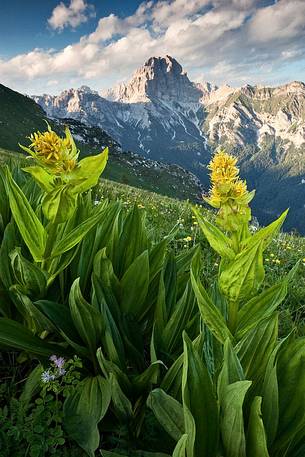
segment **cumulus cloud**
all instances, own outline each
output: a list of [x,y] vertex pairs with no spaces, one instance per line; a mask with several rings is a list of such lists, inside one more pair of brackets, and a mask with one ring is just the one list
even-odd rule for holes
[[[9,81],[8,85],[14,84],[14,88],[29,92],[35,87],[37,93],[44,91],[44,87],[48,86],[54,92],[62,88],[84,83],[96,89],[103,89],[119,81],[128,79],[134,70],[152,56],[172,55],[183,65],[192,78],[204,78],[218,84],[227,83],[235,85],[250,83],[279,82],[282,74],[287,76],[287,68],[305,57],[304,30],[305,4],[303,0],[251,0],[160,0],[143,2],[131,16],[122,17],[112,14],[99,20],[97,27],[92,33],[82,37],[79,41],[60,50],[49,50],[35,49],[7,60],[0,60],[0,77],[2,82]],[[72,0],[69,8],[62,4],[68,11],[74,5],[80,14],[86,14],[87,3],[83,0]],[[68,22],[67,15],[55,23],[58,29],[77,22]],[[57,86],[49,83],[50,79],[58,82]],[[290,79],[297,79],[297,75],[292,74]]]
[[260,42],[268,42],[278,40],[289,40],[295,38],[305,37],[305,4],[304,0],[281,0],[265,8],[258,10],[252,18],[250,26],[250,35],[256,40]]
[[66,27],[71,26],[69,27],[75,28],[81,24],[87,21],[89,17],[95,16],[93,5],[87,4],[85,0],[71,0],[69,6],[67,6],[62,2],[54,8],[51,17],[47,20],[50,27],[56,30],[62,30]]

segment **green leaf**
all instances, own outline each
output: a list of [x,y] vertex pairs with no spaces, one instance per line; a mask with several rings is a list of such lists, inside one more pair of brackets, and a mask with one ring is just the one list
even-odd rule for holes
[[221,418],[220,423],[222,439],[226,457],[246,457],[246,442],[244,429],[243,408],[243,404],[246,393],[251,385],[251,381],[238,381],[227,386],[223,392],[221,406]]
[[186,452],[188,436],[187,434],[183,434],[177,443],[173,452],[173,457],[186,457]]
[[100,312],[83,298],[79,285],[79,278],[73,282],[69,297],[69,301],[71,314],[75,327],[84,343],[89,349],[92,356],[95,357],[96,351],[100,344],[104,330],[104,319]]
[[142,373],[133,377],[132,380],[135,389],[142,391],[147,390],[148,388],[150,389],[152,384],[156,384],[157,382],[160,370],[160,365],[164,365],[162,361],[158,360],[152,363],[151,363],[149,367]]
[[123,313],[132,314],[139,319],[145,311],[143,307],[148,290],[149,278],[149,262],[148,251],[146,250],[134,260],[125,273],[121,281],[121,309]]
[[16,282],[21,286],[25,293],[32,295],[37,298],[41,296],[45,293],[47,286],[47,277],[46,273],[37,266],[22,256],[21,252],[21,248],[15,248],[9,255],[11,262],[12,269],[15,277]]
[[75,194],[78,194],[86,191],[95,186],[98,182],[100,176],[107,164],[108,156],[109,151],[107,146],[103,152],[97,155],[91,156],[86,157],[79,162],[77,167],[69,174],[70,180],[80,180],[80,183],[73,186],[72,192]]
[[32,332],[27,329],[22,325],[10,319],[4,318],[0,318],[0,344],[10,348],[14,348],[22,351],[26,351],[30,353],[47,357],[55,353],[64,355],[67,354],[71,355],[71,352],[59,345],[47,342],[32,334]]
[[6,186],[9,198],[11,211],[23,239],[30,251],[35,261],[40,261],[43,257],[46,241],[46,232],[43,226],[33,210],[23,192],[13,179],[8,169],[6,169]]
[[50,192],[53,190],[54,186],[54,179],[55,179],[54,175],[48,173],[48,171],[44,168],[40,166],[32,166],[28,167],[22,168],[23,171],[30,174],[42,189],[45,192]]
[[248,332],[237,345],[235,348],[244,371],[246,378],[258,381],[264,373],[269,359],[276,345],[278,336],[278,315],[274,313],[274,315],[262,321],[255,327]]
[[216,338],[223,344],[228,338],[232,340],[233,338],[227,326],[224,318],[217,307],[214,304],[201,283],[199,279],[196,278],[193,272],[193,264],[192,262],[191,273],[191,279],[192,285],[198,304],[200,313],[202,318],[204,322]]
[[[194,452],[195,456],[210,457],[216,456],[218,451],[218,437],[219,433],[218,424],[218,408],[211,380],[206,368],[185,332],[183,333],[184,346],[184,355],[182,385],[182,390],[183,408],[189,410],[196,424],[196,434],[194,446]],[[188,435],[190,432],[185,423],[185,431]]]
[[236,382],[245,380],[245,376],[241,364],[233,347],[230,340],[228,338],[224,345],[224,359],[222,368],[219,374],[217,388],[218,394],[218,398],[222,400],[227,386]]
[[249,238],[245,240],[245,247],[248,248],[260,242],[261,240],[263,243],[263,250],[268,246],[284,222],[288,212],[288,208],[287,210],[283,212],[279,218],[267,226],[261,229]]
[[272,444],[276,435],[277,430],[279,421],[279,402],[278,391],[277,368],[277,354],[279,349],[285,340],[277,345],[270,357],[266,369],[262,389],[262,408],[263,420],[265,427],[267,435],[268,445]]
[[235,257],[235,253],[231,246],[231,240],[219,229],[207,220],[203,218],[198,210],[194,206],[192,209],[198,221],[198,223],[202,231],[203,232],[212,248],[223,258],[233,260]]
[[134,206],[129,212],[126,218],[116,251],[115,262],[113,259],[113,262],[117,276],[121,278],[134,261],[145,251],[148,249],[147,232],[144,225],[144,218],[143,214],[135,204]]
[[58,241],[56,242],[51,254],[51,257],[55,257],[60,255],[66,252],[78,244],[95,225],[99,223],[103,219],[105,209],[102,204],[101,207],[96,208],[92,215],[87,218],[87,219],[67,233]]
[[261,408],[262,398],[257,396],[256,396],[253,401],[251,406],[248,426],[247,439],[247,457],[269,457],[269,453],[267,448],[266,435],[262,418],[261,412]]
[[305,405],[304,389],[305,381],[305,367],[304,363],[305,357],[305,338],[298,338],[294,340],[289,337],[279,350],[277,362],[277,373],[279,397],[279,422],[276,439],[273,444],[272,451],[276,451],[275,455],[285,455],[296,435],[303,429],[303,443],[304,441]]
[[286,297],[289,283],[294,276],[299,266],[299,261],[291,270],[286,277],[270,288],[261,292],[258,296],[254,297],[239,309],[238,314],[238,324],[236,332],[236,338],[239,339],[262,320],[266,318],[272,314]]
[[24,294],[22,289],[19,285],[15,285],[10,288],[12,300],[13,300],[16,307],[24,319],[24,321],[29,329],[35,333],[39,333],[43,331],[52,332],[54,331],[54,326],[44,314],[36,307],[28,296]]
[[84,379],[78,386],[76,392],[69,396],[64,403],[64,426],[69,436],[76,441],[79,446],[86,452],[89,457],[94,457],[95,451],[99,445],[100,437],[98,429],[98,424],[107,411],[110,401],[110,388],[108,382],[99,376]]
[[183,408],[181,404],[176,400],[172,397],[167,394],[161,389],[154,389],[150,394],[147,400],[147,404],[154,413],[158,421],[166,431],[174,440],[179,441],[185,430],[184,423],[184,417]]
[[9,289],[14,283],[14,276],[12,271],[10,262],[8,262],[9,255],[11,251],[13,251],[16,246],[18,239],[16,235],[16,230],[14,221],[12,220],[6,227],[3,236],[2,242],[0,248],[0,278],[6,289]]
[[190,281],[188,281],[183,294],[178,301],[176,306],[168,320],[164,329],[162,337],[164,347],[166,352],[172,353],[176,350],[180,349],[179,352],[181,352],[180,346],[182,333],[186,328],[188,324],[193,316],[193,312],[195,307],[198,315],[198,310],[195,299],[192,287]]
[[70,219],[76,208],[76,195],[73,195],[71,188],[66,185],[64,186],[57,187],[45,195],[42,201],[42,206],[43,212],[46,218],[56,224],[62,223],[69,219]]
[[54,325],[58,332],[81,357],[89,357],[88,349],[81,345],[83,344],[79,334],[74,325],[71,315],[69,307],[65,305],[47,300],[40,300],[34,303],[34,304]]
[[129,400],[123,392],[114,374],[110,373],[109,377],[109,381],[111,386],[111,398],[117,415],[119,419],[125,422],[131,419],[132,415],[133,415],[131,402]]
[[91,276],[92,268],[95,257],[102,247],[107,245],[111,236],[113,226],[118,218],[121,210],[120,204],[117,202],[106,205],[102,220],[101,220],[99,224],[86,235],[82,242],[78,257],[78,263],[73,265],[75,266],[74,277],[80,277],[80,283],[82,290],[87,290],[90,277]]
[[229,301],[235,302],[247,299],[257,293],[264,279],[265,274],[263,264],[263,259],[262,255],[263,251],[263,245],[262,241],[258,241],[257,243],[253,244],[248,248],[240,252],[232,262],[227,263],[220,269],[219,282],[219,286],[222,292]]
[[266,318],[272,314],[287,295],[287,281],[284,280],[266,290],[246,303],[238,312],[238,324],[236,332],[236,338],[239,340],[250,330],[262,320]]

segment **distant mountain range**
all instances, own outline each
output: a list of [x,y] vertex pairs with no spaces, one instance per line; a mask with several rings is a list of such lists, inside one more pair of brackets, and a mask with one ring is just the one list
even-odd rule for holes
[[202,188],[196,176],[179,166],[154,160],[145,159],[141,156],[131,152],[124,152],[119,143],[112,138],[100,127],[87,125],[77,120],[69,118],[55,119],[48,119],[46,114],[40,106],[33,100],[0,84],[0,162],[11,156],[15,156],[14,152],[22,152],[18,144],[28,144],[27,136],[35,130],[46,130],[46,124],[43,120],[47,120],[58,133],[62,135],[65,124],[69,127],[77,143],[82,155],[96,154],[106,147],[110,149],[109,161],[105,171],[103,177],[177,198],[197,201],[201,194]]
[[243,175],[248,179],[249,187],[258,189],[253,209],[261,223],[267,223],[289,205],[291,209],[286,229],[296,228],[304,234],[305,229],[305,85],[301,82],[293,82],[277,87],[246,86],[238,88],[226,86],[218,87],[210,83],[199,84],[190,81],[186,73],[173,57],[151,57],[143,66],[136,71],[130,81],[101,93],[92,90],[86,86],[76,89],[69,89],[57,96],[45,95],[32,97],[52,118],[72,118],[88,125],[101,127],[126,150],[134,151],[148,158],[178,164],[196,174],[207,189],[208,179],[206,166],[214,149],[222,144],[239,157]]

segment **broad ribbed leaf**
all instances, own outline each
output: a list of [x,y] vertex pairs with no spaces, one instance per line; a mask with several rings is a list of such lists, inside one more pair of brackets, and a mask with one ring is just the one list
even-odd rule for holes
[[0,247],[0,278],[7,290],[14,284],[14,278],[10,263],[8,260],[10,252],[13,251],[16,246],[17,241],[15,225],[14,221],[11,221],[6,227],[4,233],[1,246]]
[[176,445],[172,455],[174,457],[186,457],[186,452],[188,436],[187,434],[183,434],[177,443],[177,445]]
[[268,445],[272,444],[276,435],[279,419],[279,400],[278,391],[277,368],[277,355],[281,345],[285,343],[285,339],[277,345],[270,357],[266,369],[262,389],[262,408],[263,420],[267,436]]
[[169,353],[173,353],[176,349],[178,351],[177,347],[180,349],[179,354],[181,351],[180,346],[182,342],[181,336],[184,329],[185,330],[188,324],[193,316],[193,312],[195,305],[198,314],[198,309],[196,305],[194,294],[189,280],[183,294],[177,303],[177,304],[164,329],[162,337],[164,347],[165,351]]
[[158,360],[154,362],[140,374],[133,377],[132,378],[132,382],[135,388],[136,389],[140,391],[146,391],[151,388],[151,385],[156,384],[159,376],[160,369],[160,365],[164,365],[162,361]]
[[257,232],[245,241],[245,245],[246,247],[250,247],[261,241],[263,242],[263,249],[265,249],[270,243],[276,234],[280,229],[283,223],[284,222],[288,212],[288,209],[283,212],[279,218],[267,226],[262,228]]
[[112,402],[114,406],[115,412],[119,418],[125,422],[131,419],[133,413],[132,410],[132,405],[130,401],[123,392],[114,374],[110,372],[109,380],[111,387],[111,396]]
[[252,328],[265,318],[271,315],[285,298],[287,294],[288,284],[294,276],[300,263],[297,263],[291,270],[288,275],[277,284],[266,290],[246,303],[238,312],[238,322],[236,338],[239,339]]
[[239,300],[245,300],[257,293],[263,281],[265,273],[264,272],[262,252],[263,254],[263,245],[262,241],[259,241],[255,244],[251,244],[250,248],[244,250],[236,256],[233,262],[229,262],[220,270],[219,281],[219,286],[222,292],[228,300],[235,302]]
[[92,270],[93,263],[96,255],[101,248],[107,245],[111,236],[112,229],[115,222],[119,215],[121,208],[119,203],[115,202],[106,206],[101,222],[96,227],[96,228],[90,231],[83,240],[81,244],[81,248],[78,255],[78,262],[74,266],[73,273],[75,278],[80,276],[80,285],[83,291],[87,289]]
[[76,441],[79,446],[86,452],[89,457],[94,457],[95,451],[99,445],[100,437],[97,425],[107,411],[111,399],[109,382],[99,376],[84,379],[78,386],[76,392],[68,397],[64,404],[64,426],[69,436]]
[[[305,376],[305,338],[299,338],[293,341],[291,337],[283,345],[278,354],[277,373],[279,396],[279,424],[276,438],[272,448],[277,450],[276,455],[285,455],[286,451],[289,447],[295,436],[304,428],[305,420],[305,398],[304,394]],[[302,436],[304,441],[305,435]]]
[[56,224],[65,222],[66,220],[70,219],[76,208],[76,195],[72,194],[72,191],[70,187],[66,185],[62,185],[64,186],[57,187],[50,192],[45,195],[42,201],[42,206],[43,212],[46,218]]
[[[185,332],[183,336],[184,342],[184,355],[182,385],[182,391],[183,407],[188,409],[194,419],[196,426],[196,434],[194,448],[194,452],[195,456],[212,457],[217,455],[218,447],[219,423],[217,402],[211,380],[206,368]],[[185,432],[189,435],[189,429],[185,426]]]
[[42,224],[36,215],[23,192],[13,179],[8,169],[6,169],[6,186],[9,198],[11,211],[23,239],[30,251],[35,261],[40,261],[43,257],[46,240],[46,232]]
[[143,217],[144,217],[143,213],[138,209],[137,205],[135,205],[129,212],[124,222],[123,230],[119,240],[116,256],[116,262],[114,262],[116,272],[118,277],[121,278],[134,261],[146,250],[148,249],[147,233],[145,229]]
[[225,341],[224,350],[223,365],[218,378],[217,388],[218,394],[218,398],[221,400],[223,397],[227,386],[236,382],[245,380],[244,372],[236,353],[229,339]]
[[250,411],[247,436],[247,457],[269,457],[269,453],[267,447],[266,435],[262,418],[261,409],[262,398],[257,396],[253,400]]
[[22,170],[31,175],[38,184],[43,190],[45,192],[50,192],[53,190],[54,186],[54,179],[55,179],[54,175],[48,173],[46,169],[41,167],[42,166],[34,166],[33,164],[33,166],[22,168]]
[[100,207],[96,208],[92,215],[80,224],[74,228],[68,233],[65,233],[63,237],[58,241],[56,243],[51,253],[51,257],[55,257],[60,255],[66,252],[78,244],[95,225],[100,222],[103,218],[105,209],[103,205],[100,205]]
[[75,327],[72,319],[69,307],[65,305],[47,300],[40,300],[34,303],[34,304],[53,324],[57,330],[58,334],[62,336],[64,340],[68,342],[75,352],[82,357],[88,357],[89,355],[88,349],[83,346],[83,343],[78,332]]
[[184,417],[183,408],[181,404],[176,400],[172,397],[167,394],[161,389],[154,389],[150,394],[147,400],[147,405],[151,408],[155,415],[158,421],[166,431],[174,440],[179,441],[185,430],[184,421]]
[[121,309],[123,313],[131,314],[138,318],[140,318],[145,312],[142,305],[145,304],[145,299],[148,291],[149,279],[149,264],[148,251],[146,250],[134,260],[125,273],[121,281]]
[[249,379],[258,381],[263,376],[268,362],[277,342],[278,334],[278,315],[274,314],[273,316],[262,321],[258,325],[248,332],[235,348],[245,374],[246,379]]
[[104,330],[104,319],[100,312],[83,298],[79,285],[79,279],[76,279],[72,285],[69,297],[70,310],[74,325],[84,343],[89,349],[91,354],[95,355],[97,349],[100,344]]
[[192,285],[198,304],[200,313],[203,320],[209,329],[213,334],[221,343],[225,342],[227,338],[232,340],[233,338],[227,326],[224,318],[217,307],[214,304],[201,283],[199,279],[196,278],[193,272],[193,268],[191,266],[191,279]]
[[42,356],[47,357],[55,353],[59,355],[71,354],[71,352],[56,344],[50,343],[35,336],[27,329],[22,325],[10,319],[4,318],[0,318],[0,344],[6,347],[13,348],[23,351]]
[[77,180],[81,181],[73,186],[73,193],[78,194],[84,192],[88,190],[97,184],[100,177],[107,164],[108,156],[109,151],[107,146],[102,153],[95,155],[86,157],[79,162],[77,167],[69,174],[72,181]]
[[25,292],[38,298],[44,294],[46,290],[47,284],[47,276],[45,272],[39,267],[22,256],[20,248],[15,248],[9,255],[11,262],[12,268],[15,278],[16,282],[20,285]]
[[222,401],[220,405],[221,411],[221,418],[220,423],[222,439],[225,451],[225,457],[246,457],[246,443],[244,427],[243,410],[243,403],[246,394],[251,385],[251,381],[239,381],[227,386],[224,391],[222,397]]
[[235,253],[231,246],[231,240],[219,229],[207,220],[203,218],[198,210],[194,206],[192,209],[198,221],[200,227],[207,239],[212,248],[223,258],[233,260],[235,257]]

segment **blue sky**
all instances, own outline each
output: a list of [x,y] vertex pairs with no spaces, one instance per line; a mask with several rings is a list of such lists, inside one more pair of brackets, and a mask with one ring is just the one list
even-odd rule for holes
[[294,80],[305,80],[305,0],[151,0],[143,2],[128,0],[11,0],[0,2],[0,83],[27,94],[57,93],[64,89],[86,85],[98,90],[102,90],[122,81],[128,80],[134,71],[153,55],[159,56],[170,54],[180,62],[192,80],[234,85],[255,84],[279,84]]

